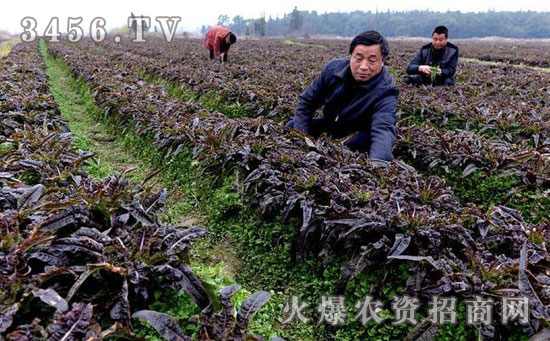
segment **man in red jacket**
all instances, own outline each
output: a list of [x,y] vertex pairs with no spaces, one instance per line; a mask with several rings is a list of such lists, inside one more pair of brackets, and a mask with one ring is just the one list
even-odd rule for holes
[[234,34],[228,29],[222,26],[214,26],[209,29],[206,35],[205,44],[206,49],[210,50],[210,59],[212,60],[215,58],[221,60],[221,56],[223,56],[223,61],[227,63],[228,53],[230,46],[236,42],[236,35]]

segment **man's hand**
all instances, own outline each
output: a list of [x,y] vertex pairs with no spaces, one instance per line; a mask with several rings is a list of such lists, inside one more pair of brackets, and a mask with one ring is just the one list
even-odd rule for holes
[[[432,74],[432,70],[430,66],[426,65],[421,65],[418,70],[419,70],[420,73],[423,73],[427,75],[431,75]],[[441,75],[442,71],[440,68],[438,68],[437,75]]]
[[427,65],[421,65],[422,66],[419,66],[418,70],[421,74],[422,73],[429,75],[431,74],[431,67]]

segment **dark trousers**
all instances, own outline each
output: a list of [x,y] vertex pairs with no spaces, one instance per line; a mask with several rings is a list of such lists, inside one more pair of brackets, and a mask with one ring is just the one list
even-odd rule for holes
[[[311,132],[312,137],[319,137],[323,132],[334,138],[341,138],[352,135],[345,143],[346,146],[352,150],[362,152],[368,152],[370,149],[370,132],[359,131],[359,132],[350,130],[349,128],[328,120],[323,117],[317,117],[312,119]],[[292,120],[286,124],[287,127],[294,128],[294,121]]]
[[[210,54],[210,60],[213,60],[214,58],[214,50],[212,49],[209,50]],[[228,61],[228,53],[225,53],[223,56],[223,61],[226,62]]]
[[436,77],[436,78],[433,84],[432,84],[430,76],[416,75],[410,75],[406,77],[405,76],[404,83],[409,84],[413,84],[418,85],[422,84],[426,85],[443,86],[450,86],[455,85],[455,80],[452,78]]

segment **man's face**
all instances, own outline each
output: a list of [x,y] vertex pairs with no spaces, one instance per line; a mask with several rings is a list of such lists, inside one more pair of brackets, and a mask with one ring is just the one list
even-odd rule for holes
[[445,47],[447,42],[447,38],[444,33],[439,34],[435,33],[434,33],[432,37],[432,45],[434,48],[435,49],[441,49]]
[[373,45],[369,46],[363,45],[356,45],[351,55],[350,62],[350,67],[353,78],[359,82],[364,82],[369,80],[381,72],[383,65],[383,59],[380,45]]
[[230,38],[228,34],[225,39],[226,44],[231,45],[233,44],[230,42]]

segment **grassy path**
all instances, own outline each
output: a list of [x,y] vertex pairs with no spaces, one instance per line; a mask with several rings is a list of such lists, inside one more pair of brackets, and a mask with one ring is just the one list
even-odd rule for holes
[[108,134],[106,128],[94,120],[98,113],[93,99],[89,93],[83,96],[77,90],[79,85],[70,75],[67,70],[60,65],[52,57],[46,56],[47,73],[50,84],[50,89],[60,109],[62,118],[67,122],[71,131],[76,137],[75,143],[78,148],[84,151],[93,151],[95,163],[87,167],[86,171],[96,178],[100,178],[132,168],[136,169],[128,174],[131,180],[136,181],[140,178],[144,178],[148,170],[128,151],[121,147],[115,136]]
[[0,43],[0,58],[4,57],[11,52],[12,48],[20,41],[17,39],[12,39],[10,40],[4,41]]

